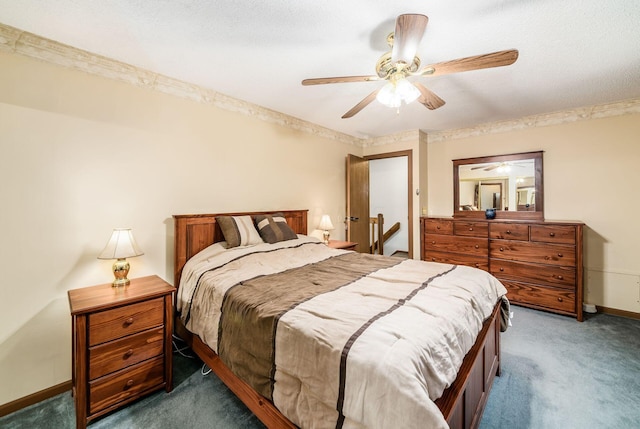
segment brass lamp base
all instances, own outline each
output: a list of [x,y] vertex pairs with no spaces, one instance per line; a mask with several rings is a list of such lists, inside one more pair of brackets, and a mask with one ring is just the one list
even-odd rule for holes
[[115,261],[113,265],[113,271],[115,278],[114,282],[112,284],[113,287],[121,287],[129,285],[130,281],[127,277],[130,267],[129,262],[124,258],[120,258]]
[[323,240],[324,244],[328,244],[329,242],[329,240],[330,234],[328,230],[324,230],[323,233]]

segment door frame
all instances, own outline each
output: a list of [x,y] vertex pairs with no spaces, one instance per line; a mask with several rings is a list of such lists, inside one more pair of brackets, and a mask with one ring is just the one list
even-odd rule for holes
[[413,190],[412,154],[413,152],[410,148],[409,150],[398,151],[364,156],[363,158],[369,161],[374,160],[402,157],[407,156],[407,185],[407,195],[408,217],[408,256],[411,260],[413,257],[413,198],[412,194]]

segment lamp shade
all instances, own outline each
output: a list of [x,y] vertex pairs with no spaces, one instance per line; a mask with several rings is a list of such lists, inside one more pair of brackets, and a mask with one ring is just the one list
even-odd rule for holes
[[114,230],[106,246],[97,259],[119,259],[143,255],[143,253],[136,243],[130,228],[119,228]]
[[323,230],[330,230],[334,229],[334,227],[331,221],[330,216],[325,214],[321,218],[321,220],[318,226],[318,229]]

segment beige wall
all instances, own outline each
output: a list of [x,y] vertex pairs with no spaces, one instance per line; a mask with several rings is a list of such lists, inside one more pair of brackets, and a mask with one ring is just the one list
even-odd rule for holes
[[473,137],[428,144],[428,215],[451,215],[453,204],[453,171],[451,159],[543,150],[544,178],[544,200],[545,218],[551,220],[580,220],[586,224],[585,239],[585,302],[612,308],[640,313],[640,223],[635,220],[640,210],[639,190],[640,181],[640,113],[614,117]]
[[[361,154],[362,148],[303,133],[217,108],[11,54],[0,53],[0,223],[3,227],[1,252],[0,309],[0,405],[71,379],[70,319],[66,290],[111,281],[111,261],[96,260],[114,227],[131,227],[145,255],[131,259],[130,277],[156,274],[172,283],[173,227],[171,214],[280,209],[309,209],[310,231],[319,222],[320,214],[329,213],[335,222],[345,216],[344,166],[346,153]],[[344,239],[344,232],[338,228],[331,236]]]

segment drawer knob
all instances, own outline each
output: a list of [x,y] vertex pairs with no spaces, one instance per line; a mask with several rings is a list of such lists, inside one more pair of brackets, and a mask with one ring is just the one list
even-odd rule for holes
[[558,297],[558,301],[561,302],[564,300],[560,297]]
[[125,326],[129,326],[129,325],[133,324],[134,320],[134,318],[132,317],[127,318],[124,322]]
[[129,388],[133,386],[134,382],[134,380],[132,379],[130,379],[126,382],[125,387],[125,388]]
[[431,243],[435,245],[437,243],[435,241],[431,241],[433,242]]
[[555,237],[555,233],[553,232],[551,232],[549,233],[550,237]]
[[435,263],[436,259],[435,257],[434,257],[432,257],[432,261],[434,261]]
[[123,356],[125,360],[126,359],[127,359],[133,355],[134,351],[132,349],[128,349],[124,354]]
[[563,254],[562,253],[558,253],[558,257],[561,257],[559,258],[563,257]]
[[471,227],[470,226],[469,231],[473,231],[473,228]]
[[442,228],[438,225],[437,227],[436,225],[436,229],[438,229],[438,230]]
[[505,270],[503,269],[505,268],[501,267],[498,269],[502,272]]
[[479,245],[475,244],[477,245],[473,246],[477,249],[479,249]]
[[502,247],[500,247],[499,250],[499,251],[503,252],[501,251],[504,251],[504,248]]
[[557,277],[559,280],[563,280],[563,276],[562,275],[558,275]]
[[476,268],[479,268],[480,266],[477,262],[475,265]]
[[511,232],[512,231],[508,230],[507,229],[506,234],[511,234]]

